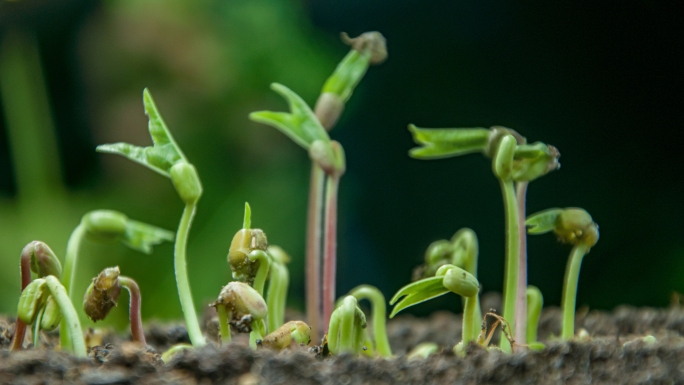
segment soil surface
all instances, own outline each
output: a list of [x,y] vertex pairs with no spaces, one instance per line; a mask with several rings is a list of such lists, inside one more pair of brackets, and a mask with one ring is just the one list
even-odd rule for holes
[[[88,359],[77,359],[65,353],[51,350],[56,344],[56,334],[44,334],[41,348],[9,353],[7,349],[15,327],[11,321],[0,319],[0,384],[197,384],[220,383],[245,385],[258,384],[595,384],[684,384],[684,308],[658,309],[621,307],[612,312],[578,312],[576,328],[586,330],[585,337],[566,343],[556,341],[553,336],[560,333],[560,311],[556,308],[546,309],[540,321],[539,336],[547,347],[539,352],[522,349],[510,355],[470,344],[466,358],[456,357],[450,349],[460,338],[460,316],[444,312],[435,313],[430,318],[399,317],[388,322],[388,333],[396,358],[388,360],[352,357],[348,355],[318,359],[305,348],[277,352],[264,349],[254,351],[245,346],[245,338],[236,338],[237,342],[224,347],[217,347],[210,343],[206,348],[183,351],[164,365],[155,350],[161,352],[173,344],[189,341],[184,327],[177,325],[153,325],[146,333],[149,348],[145,349],[111,333],[90,332],[90,338],[98,347],[91,349]],[[426,359],[407,360],[406,352],[419,343],[428,341],[439,343],[441,350]],[[648,334],[656,336],[658,342],[650,344],[638,338]],[[482,303],[484,308],[497,299],[485,298]],[[205,325],[209,336],[214,326],[209,320]]]

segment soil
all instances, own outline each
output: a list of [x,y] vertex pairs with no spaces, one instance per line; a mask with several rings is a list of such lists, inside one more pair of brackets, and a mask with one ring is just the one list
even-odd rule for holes
[[[211,344],[204,348],[183,351],[164,366],[157,353],[176,343],[189,341],[184,327],[177,325],[152,325],[146,333],[149,348],[145,349],[111,333],[100,334],[91,332],[90,338],[101,345],[92,349],[88,358],[78,359],[62,352],[51,350],[56,344],[56,334],[44,334],[42,349],[29,349],[11,353],[6,349],[13,334],[13,322],[0,319],[0,383],[35,384],[197,384],[220,383],[245,385],[258,384],[599,384],[684,384],[684,308],[658,309],[621,307],[612,312],[578,311],[576,330],[585,329],[584,337],[570,342],[559,342],[552,337],[560,333],[560,311],[556,308],[546,309],[540,321],[539,336],[547,347],[539,352],[519,348],[514,354],[507,354],[470,344],[466,358],[456,357],[449,348],[460,340],[460,316],[445,312],[438,312],[427,318],[400,316],[388,322],[388,334],[396,358],[388,360],[353,357],[349,355],[324,358],[316,357],[305,348],[277,352],[264,349],[254,351],[245,346],[244,338],[237,338],[238,342],[224,347],[217,347]],[[419,343],[428,341],[437,342],[443,349],[424,360],[406,360],[406,352]],[[651,345],[638,338],[650,334],[659,341]],[[496,297],[483,299],[483,308],[496,302]],[[210,321],[206,323],[208,335],[215,325]]]

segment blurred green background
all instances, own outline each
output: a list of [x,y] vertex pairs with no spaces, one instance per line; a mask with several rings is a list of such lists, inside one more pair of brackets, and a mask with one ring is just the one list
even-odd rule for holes
[[[183,206],[169,180],[120,157],[94,153],[96,144],[123,141],[146,146],[150,141],[141,99],[142,89],[149,86],[166,121],[188,158],[198,167],[205,191],[190,238],[188,260],[190,279],[198,307],[210,302],[231,276],[225,259],[232,236],[241,226],[244,200],[252,205],[254,226],[266,230],[270,243],[280,245],[292,255],[289,305],[303,308],[303,252],[309,165],[307,154],[277,130],[248,121],[248,112],[265,109],[285,110],[285,102],[267,88],[274,81],[287,85],[313,105],[325,79],[349,49],[338,40],[341,30],[355,36],[367,30],[380,30],[388,39],[389,61],[368,71],[331,136],[344,145],[348,163],[340,194],[338,294],[364,282],[378,286],[388,297],[409,280],[427,245],[468,225],[480,236],[480,277],[485,291],[501,290],[504,264],[503,200],[488,161],[478,155],[431,162],[411,160],[406,153],[413,146],[406,123],[427,127],[510,126],[529,138],[558,146],[563,168],[531,184],[528,196],[528,213],[551,207],[581,206],[589,211],[601,228],[601,240],[583,262],[577,305],[608,309],[620,304],[666,306],[673,291],[684,292],[684,166],[678,134],[682,125],[682,26],[672,2],[638,1],[610,5],[591,2],[424,1],[208,0],[186,1],[135,0],[94,1],[0,0],[0,277],[0,312],[14,313],[19,289],[18,259],[22,247],[34,238],[47,242],[62,259],[69,235],[84,213],[100,207],[122,211],[133,218],[175,231]],[[124,248],[86,244],[75,287],[82,292],[99,269],[115,265],[139,282],[143,296],[143,315],[148,318],[181,319],[172,266],[172,244],[160,245],[150,257]],[[550,236],[529,238],[529,281],[544,292],[546,305],[558,305],[568,249]],[[414,314],[426,314],[439,307],[457,309],[460,302],[449,298],[413,308]],[[120,323],[127,318],[125,305],[113,312]]]

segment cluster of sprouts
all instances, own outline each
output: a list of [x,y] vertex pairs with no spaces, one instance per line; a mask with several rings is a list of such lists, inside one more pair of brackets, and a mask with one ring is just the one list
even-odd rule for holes
[[[369,32],[351,40],[345,33],[342,39],[352,48],[327,80],[313,109],[291,89],[275,82],[270,87],[288,102],[289,112],[260,111],[249,114],[250,119],[276,128],[306,150],[311,160],[311,172],[306,237],[306,322],[294,319],[286,323],[285,312],[289,278],[288,263],[292,258],[282,249],[269,243],[265,230],[252,227],[252,207],[245,203],[243,224],[232,239],[226,261],[234,279],[222,287],[211,307],[216,309],[220,345],[233,342],[232,333],[248,333],[251,348],[283,349],[321,342],[324,351],[389,358],[393,356],[386,333],[386,301],[380,290],[365,284],[338,299],[336,295],[337,237],[337,207],[339,183],[346,170],[344,147],[329,136],[350,97],[370,66],[382,63],[387,57],[386,41],[379,32]],[[188,237],[203,189],[197,168],[186,157],[170,133],[148,89],[143,90],[144,109],[148,117],[152,146],[141,147],[126,143],[105,144],[96,148],[100,152],[121,155],[169,179],[184,206],[176,233],[133,220],[114,210],[96,210],[85,215],[70,237],[63,265],[47,245],[37,240],[26,245],[21,256],[21,293],[12,350],[23,348],[27,327],[31,328],[34,347],[40,347],[40,332],[60,328],[60,348],[85,357],[86,345],[74,305],[82,299],[73,289],[83,238],[101,244],[122,243],[135,250],[150,254],[155,244],[174,241],[174,269],[181,307],[191,345],[179,344],[161,355],[165,361],[180,351],[205,345],[210,341],[200,327],[186,267]],[[587,212],[579,208],[551,209],[527,216],[525,210],[528,183],[560,168],[558,149],[540,142],[530,143],[516,131],[505,127],[440,129],[426,129],[408,125],[418,146],[409,153],[416,159],[437,159],[480,152],[491,161],[493,174],[499,180],[504,201],[506,224],[506,268],[502,314],[487,312],[503,330],[500,349],[509,353],[516,347],[544,348],[537,340],[537,326],[543,303],[541,291],[527,282],[526,226],[530,235],[553,231],[561,241],[573,245],[566,273],[563,294],[562,340],[573,339],[576,290],[582,258],[599,241],[598,227]],[[466,354],[468,344],[488,345],[493,333],[477,327],[483,322],[478,275],[478,241],[475,232],[464,227],[450,239],[433,242],[425,252],[425,264],[414,271],[414,282],[403,287],[392,297],[390,319],[403,309],[451,292],[463,297],[462,341],[452,349],[459,355]],[[146,343],[141,315],[142,297],[135,279],[123,276],[118,267],[107,267],[93,280],[81,302],[87,316],[94,321],[103,320],[117,303],[122,289],[128,290],[131,339],[144,347]],[[435,343],[421,344],[410,353],[409,358],[425,357],[439,349]],[[370,323],[357,303],[368,299],[372,313]]]

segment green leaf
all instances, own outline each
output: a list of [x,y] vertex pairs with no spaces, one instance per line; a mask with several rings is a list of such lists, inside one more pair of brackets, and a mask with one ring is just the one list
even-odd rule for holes
[[153,146],[141,147],[122,142],[111,144],[105,144],[97,147],[98,152],[117,154],[124,156],[133,161],[143,165],[164,176],[170,177],[170,171],[171,167],[180,161],[188,162],[184,155],[174,140],[160,114],[149,91],[146,88],[143,93],[143,98],[146,115],[150,118],[148,128],[153,142]]
[[167,230],[141,222],[129,219],[126,224],[126,230],[122,242],[132,249],[142,252],[146,254],[151,254],[153,246],[160,244],[165,241],[172,242],[174,239],[175,233],[171,231]]
[[560,208],[551,208],[528,216],[525,222],[525,226],[528,227],[528,234],[543,234],[554,230],[556,222],[558,218],[564,210]]
[[398,312],[406,308],[429,300],[445,294],[450,291],[441,284],[442,280],[442,277],[432,277],[435,278],[439,278],[439,286],[429,287],[424,290],[419,292],[415,292],[408,295],[395,305],[389,318],[393,318]]
[[431,277],[419,280],[406,285],[399,290],[392,298],[388,304],[392,305],[402,297],[431,287],[442,286],[443,276],[438,277]]
[[356,87],[365,74],[369,65],[370,57],[370,53],[364,54],[352,49],[339,64],[332,75],[326,80],[321,93],[329,92],[339,96],[343,103],[347,102]]
[[429,129],[419,128],[411,123],[408,127],[411,132],[416,143],[423,146],[415,148],[410,151],[410,156],[419,159],[437,159],[463,155],[476,152],[480,152],[486,149],[489,138],[490,130],[485,128],[461,128]]
[[288,136],[298,144],[308,150],[312,143],[316,140],[321,140],[326,142],[330,142],[329,136],[316,117],[313,112],[303,99],[291,90],[283,85],[276,83],[272,83],[271,88],[286,99],[290,108],[290,113],[281,112],[263,111],[253,112],[248,116],[251,120],[274,127]]

